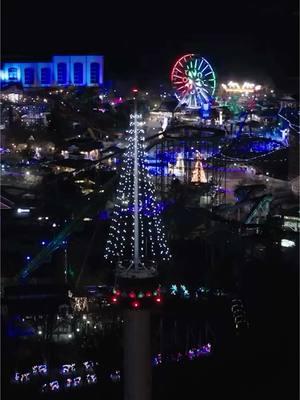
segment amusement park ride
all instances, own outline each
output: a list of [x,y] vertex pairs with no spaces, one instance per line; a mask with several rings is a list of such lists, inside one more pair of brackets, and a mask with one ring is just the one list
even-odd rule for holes
[[[140,116],[136,112],[130,121],[129,147],[124,157],[131,160],[131,156],[137,144],[138,162],[141,163],[141,150],[145,149],[145,160],[142,161],[141,168],[130,161],[125,163],[121,173],[123,185],[117,194],[116,208],[110,234],[117,233],[119,240],[110,242],[108,256],[114,254],[116,250],[116,246],[123,247],[129,225],[126,225],[125,232],[121,232],[115,221],[117,209],[122,222],[128,221],[128,213],[124,212],[127,200],[124,200],[130,191],[132,196],[148,196],[149,200],[145,209],[155,207],[153,192],[155,187],[161,199],[165,199],[170,186],[174,178],[196,190],[200,187],[212,185],[216,188],[225,187],[225,191],[218,189],[212,199],[211,206],[217,206],[223,203],[226,192],[226,185],[227,157],[219,158],[213,157],[220,151],[225,139],[226,131],[220,127],[208,127],[185,125],[170,125],[157,135],[150,136],[143,142],[141,137],[143,126]],[[171,72],[171,80],[178,103],[178,107],[182,106],[194,110],[203,110],[211,105],[216,89],[216,75],[210,63],[204,58],[195,54],[188,54],[179,58],[175,63]],[[66,247],[66,240],[82,222],[83,217],[88,212],[96,213],[100,206],[104,207],[115,186],[115,176],[103,186],[103,193],[100,200],[98,195],[91,198],[89,203],[76,218],[66,225],[58,235],[44,247],[40,253],[29,261],[21,272],[19,277],[22,281],[42,265],[57,249]],[[135,243],[135,265],[128,256],[128,248],[121,250],[127,261],[119,262],[117,272],[118,277],[129,274],[134,275],[136,270],[143,270],[148,274],[151,270],[155,276],[155,256],[150,263],[142,260],[142,253],[137,252],[140,245],[149,246],[149,238],[139,237]],[[150,180],[146,180],[145,187],[141,189],[143,193],[137,191],[138,182],[134,177],[136,168],[140,173],[144,178],[149,171],[152,176],[154,186]],[[150,221],[136,218],[139,222],[136,227],[144,236],[144,227],[149,226]],[[247,84],[245,89],[242,85],[240,90],[259,90],[258,86]],[[111,158],[115,154],[104,155],[100,162],[105,162],[105,158]],[[160,233],[156,231],[156,222],[153,226],[153,237]],[[161,255],[161,248],[155,249],[155,253]],[[125,152],[121,149],[116,155],[121,155]],[[154,211],[153,218],[160,218]],[[233,84],[227,85],[229,90]],[[236,83],[233,90],[237,90]]]
[[[140,309],[140,302],[132,288],[136,288],[140,291],[146,288],[152,298],[152,289],[157,279],[159,262],[168,262],[171,257],[161,219],[160,212],[154,191],[154,187],[145,165],[143,126],[142,115],[137,112],[136,100],[134,114],[130,115],[130,127],[128,139],[129,144],[124,157],[119,182],[116,193],[116,199],[106,249],[105,257],[116,267],[115,274],[118,283],[111,301],[115,304],[122,300],[121,295],[128,293],[128,298],[132,300],[130,308],[125,307],[124,314],[124,386],[125,400],[151,400],[151,362],[150,339],[150,308]],[[158,288],[152,304],[160,305],[161,300],[160,293]]]
[[[135,100],[135,110],[130,116],[130,127],[127,138],[129,144],[123,155],[123,163],[120,170],[119,178],[106,247],[105,258],[113,266],[115,274],[115,285],[110,297],[110,303],[124,309],[124,364],[125,400],[150,400],[151,392],[150,314],[153,308],[162,306],[164,298],[159,282],[159,267],[163,267],[171,258],[166,235],[161,216],[161,207],[155,196],[155,188],[159,190],[161,199],[166,188],[175,177],[197,189],[202,186],[208,186],[213,180],[221,189],[221,180],[226,181],[225,156],[214,163],[214,154],[218,153],[226,133],[220,126],[207,128],[184,125],[167,127],[155,137],[144,138],[144,122],[137,108],[137,100]],[[197,110],[205,114],[211,106],[216,89],[216,75],[209,62],[199,55],[187,54],[176,61],[171,73],[171,80],[178,102],[178,108]],[[45,247],[39,255],[29,262],[18,278],[25,279],[36,269],[56,250],[64,244],[66,239],[81,221],[86,212],[85,208],[78,218],[65,227],[59,235]],[[272,197],[266,195],[255,201],[242,223],[250,225],[256,223],[262,213],[266,214]],[[114,188],[116,179],[112,179],[106,184],[102,201],[103,208]],[[155,172],[152,178],[149,172],[154,165]],[[164,165],[158,174],[158,164]],[[99,201],[95,208],[99,210]],[[149,162],[149,154],[153,156]],[[89,206],[93,206],[93,198]],[[240,124],[239,136],[242,128]],[[174,159],[170,160],[170,153]]]
[[192,54],[187,54],[177,60],[171,72],[171,81],[175,91],[175,94],[179,102],[179,106],[185,105],[191,109],[198,109],[205,108],[205,105],[209,105],[216,90],[216,78],[215,73],[209,62],[204,58],[198,55]]

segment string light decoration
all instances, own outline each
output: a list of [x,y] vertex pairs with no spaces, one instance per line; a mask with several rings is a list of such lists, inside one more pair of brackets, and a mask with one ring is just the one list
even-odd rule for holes
[[72,301],[73,311],[76,312],[84,312],[84,311],[88,312],[88,301],[87,297],[73,297]]
[[204,169],[203,169],[201,153],[197,150],[196,149],[195,156],[195,163],[192,172],[191,182],[195,184],[206,183],[207,183],[207,180]]
[[126,150],[116,193],[116,198],[104,257],[111,263],[116,265],[116,275],[125,278],[150,278],[157,275],[157,263],[169,261],[171,256],[160,214],[161,208],[155,196],[154,186],[145,165],[144,142],[144,133],[142,115],[136,112],[130,115],[130,129],[128,133],[128,146]]
[[170,164],[169,169],[169,173],[178,177],[183,176],[184,176],[185,171],[184,158],[184,154],[182,153],[178,153],[176,157],[176,161],[175,165]]

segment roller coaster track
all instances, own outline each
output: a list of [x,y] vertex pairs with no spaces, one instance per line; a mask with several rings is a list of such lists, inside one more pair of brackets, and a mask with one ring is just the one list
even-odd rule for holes
[[271,194],[267,194],[257,199],[257,200],[246,218],[244,222],[244,224],[251,224],[256,223],[255,219],[260,217],[262,213],[268,215],[270,204],[273,200],[273,196]]
[[110,180],[103,185],[104,192],[99,199],[99,194],[94,195],[89,202],[89,204],[79,213],[77,217],[70,222],[66,224],[63,228],[53,240],[27,264],[25,268],[23,268],[17,277],[21,281],[26,279],[29,275],[40,267],[46,260],[50,258],[55,251],[63,245],[65,241],[74,231],[77,228],[83,223],[83,219],[88,212],[96,213],[98,211],[99,207],[103,206],[111,194],[116,180],[116,176],[113,176]]

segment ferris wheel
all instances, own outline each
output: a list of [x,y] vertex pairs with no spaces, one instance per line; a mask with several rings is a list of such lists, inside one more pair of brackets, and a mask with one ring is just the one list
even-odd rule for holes
[[214,70],[206,59],[198,55],[192,54],[187,54],[177,60],[171,72],[171,80],[176,96],[179,100],[179,104],[186,104],[188,108],[195,109],[201,108],[204,104],[208,104],[215,92],[216,86],[216,78]]

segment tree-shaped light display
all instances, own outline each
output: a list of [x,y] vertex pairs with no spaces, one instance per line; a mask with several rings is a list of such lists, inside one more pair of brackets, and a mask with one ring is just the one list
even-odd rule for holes
[[167,261],[171,258],[160,215],[163,208],[156,199],[154,187],[144,162],[144,133],[142,115],[135,113],[130,116],[130,128],[128,138],[129,143],[121,170],[114,208],[106,247],[105,258],[111,262],[117,265],[116,274],[125,278],[148,278],[157,275],[157,262]]
[[176,160],[176,164],[168,163],[168,173],[177,177],[181,177],[184,176],[185,171],[184,158],[183,153],[177,153]]
[[207,183],[207,179],[203,167],[201,159],[201,153],[197,150],[196,149],[195,158],[195,164],[193,169],[192,172],[191,182],[196,184],[203,183]]

